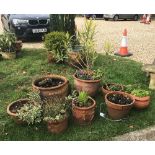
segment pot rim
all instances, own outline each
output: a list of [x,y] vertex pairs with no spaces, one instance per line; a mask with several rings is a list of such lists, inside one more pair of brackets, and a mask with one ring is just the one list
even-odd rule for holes
[[[121,107],[125,107],[132,106],[134,104],[135,100],[132,95],[131,95],[127,93],[118,91],[114,91],[114,92],[107,93],[105,96],[105,99],[111,104],[115,106]],[[132,100],[132,102],[131,103],[126,105],[116,104],[108,100],[107,97],[109,94],[120,94],[129,96]],[[106,104],[108,107],[107,103]]]
[[97,80],[84,80],[80,79],[75,76],[76,73],[74,73],[73,76],[74,80],[77,79],[75,80],[87,83],[96,83],[101,81],[101,79]]
[[76,106],[73,102],[73,99],[72,102],[72,107],[74,107],[80,110],[87,110],[92,108],[96,106],[96,101],[91,97],[88,98],[92,101],[93,101],[93,104],[91,106],[87,107],[80,107]]
[[44,121],[47,123],[57,124],[65,121],[69,118],[69,115],[66,114],[65,118],[60,121],[55,121],[50,120],[48,121]]
[[[107,83],[103,85],[102,84],[102,89],[113,92],[116,92],[123,91],[124,87],[122,84],[112,83]],[[104,88],[105,85],[109,85],[108,84],[119,86],[121,87],[121,90],[117,91],[115,91],[109,90]]]
[[134,100],[146,100],[144,101],[150,100],[150,96],[139,97],[131,94],[133,97],[134,98],[136,99]]
[[[56,89],[62,87],[68,83],[68,81],[66,77],[60,75],[52,74],[48,74],[50,75],[43,76],[38,78],[34,80],[33,79],[32,86],[35,88],[41,90],[47,90]],[[64,81],[61,85],[52,87],[45,88],[41,87],[35,85],[36,81],[38,81],[42,79],[49,78],[47,77],[62,79]]]
[[17,114],[16,113],[12,113],[10,110],[10,108],[12,105],[22,101],[30,101],[30,99],[26,98],[22,99],[19,99],[10,103],[7,107],[7,112],[9,115],[17,117]]

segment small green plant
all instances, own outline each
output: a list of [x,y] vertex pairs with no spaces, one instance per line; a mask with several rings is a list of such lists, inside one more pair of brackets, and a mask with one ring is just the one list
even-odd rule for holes
[[16,43],[16,38],[14,33],[7,33],[9,32],[2,34],[0,36],[0,50],[3,52],[15,52],[16,46],[15,41]]
[[88,101],[89,97],[87,93],[83,91],[81,92],[80,92],[78,97],[77,98],[77,102],[78,102],[80,107],[87,106],[88,106]]
[[104,42],[103,49],[106,55],[112,54],[112,53],[114,49],[114,47],[112,43],[108,40],[107,40]]
[[120,91],[122,89],[121,86],[117,85],[109,85],[108,88],[109,90],[114,91]]
[[133,95],[139,97],[143,97],[151,95],[150,94],[150,92],[146,90],[140,89],[135,89],[130,93]]
[[102,69],[98,69],[93,72],[93,76],[92,76],[94,80],[98,80],[102,78],[103,76],[103,72],[100,70]]
[[44,116],[43,120],[46,121],[60,121],[64,119],[68,116],[67,109],[66,101],[63,100],[57,97],[53,97],[55,98],[50,99],[50,101],[46,101],[45,103],[44,110]]

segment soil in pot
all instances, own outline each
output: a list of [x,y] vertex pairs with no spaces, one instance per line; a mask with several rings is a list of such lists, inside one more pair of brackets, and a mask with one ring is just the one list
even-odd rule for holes
[[123,118],[127,116],[133,106],[133,104],[135,101],[135,100],[131,95],[121,92],[111,92],[113,93],[109,93],[105,95],[105,99],[108,111],[108,113],[110,117],[111,118],[115,120],[118,120]]
[[89,103],[87,107],[79,107],[77,102],[76,104],[76,101],[73,100],[72,105],[72,112],[75,123],[82,125],[87,125],[91,124],[92,121],[94,117],[96,104],[95,100],[91,98],[90,97],[88,101]]

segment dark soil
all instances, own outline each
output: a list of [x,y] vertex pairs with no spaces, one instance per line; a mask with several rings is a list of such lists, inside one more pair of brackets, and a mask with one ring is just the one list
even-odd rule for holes
[[21,109],[22,106],[23,108],[24,104],[22,102],[21,100],[21,102],[17,102],[10,107],[10,111],[13,113],[17,113],[17,111]]
[[111,102],[116,103],[114,104],[126,105],[131,104],[133,100],[131,100],[131,98],[127,96],[125,96],[121,94],[112,94],[108,95],[107,99]]
[[35,85],[39,87],[41,87],[45,88],[58,86],[63,84],[65,82],[61,79],[55,78],[45,78],[47,79],[43,79],[37,82],[36,83]]

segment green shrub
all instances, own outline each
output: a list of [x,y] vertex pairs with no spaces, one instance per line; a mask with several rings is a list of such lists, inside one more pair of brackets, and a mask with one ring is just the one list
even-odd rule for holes
[[139,97],[143,97],[151,95],[150,94],[150,92],[146,90],[140,89],[135,89],[130,93],[133,95]]

